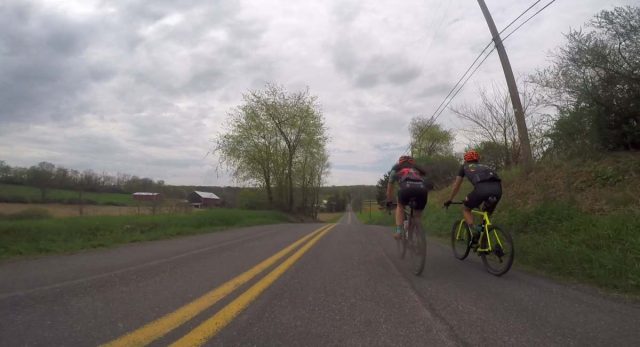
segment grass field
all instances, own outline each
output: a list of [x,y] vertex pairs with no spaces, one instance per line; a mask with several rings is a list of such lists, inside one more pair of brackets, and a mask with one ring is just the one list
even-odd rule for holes
[[215,209],[195,212],[190,214],[176,215],[132,216],[115,216],[73,217],[53,219],[23,220],[0,220],[0,259],[15,256],[71,252],[89,248],[106,247],[124,243],[153,240],[220,230],[228,228],[288,222],[289,218],[282,213],[270,211],[251,211],[232,209]]
[[[0,184],[0,201],[22,203],[41,203],[45,202],[68,203],[77,203],[79,199],[78,192],[73,190],[47,189],[46,201],[42,201],[40,189],[34,187],[17,185]],[[88,204],[112,205],[123,206],[134,206],[136,203],[129,194],[103,193],[83,192],[83,200]]]
[[[4,215],[10,215],[22,212],[36,209],[46,211],[50,216],[55,218],[66,217],[80,216],[80,205],[60,204],[33,204],[11,203],[0,203],[0,218]],[[111,216],[134,215],[149,215],[154,213],[150,206],[123,206],[101,205],[84,205],[82,208],[82,216]],[[191,210],[191,206],[164,205],[156,207],[155,214],[167,213],[184,212],[186,209]]]

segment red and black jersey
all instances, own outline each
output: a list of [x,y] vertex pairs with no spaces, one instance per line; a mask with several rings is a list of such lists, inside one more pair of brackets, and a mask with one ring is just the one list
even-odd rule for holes
[[401,164],[396,164],[393,166],[389,175],[390,182],[397,182],[401,183],[407,181],[423,181],[426,173],[425,170],[418,166],[407,163],[403,163]]

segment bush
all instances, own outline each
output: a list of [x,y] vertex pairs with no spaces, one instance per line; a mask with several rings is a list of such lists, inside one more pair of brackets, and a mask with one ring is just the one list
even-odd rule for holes
[[424,166],[427,171],[427,178],[435,187],[437,189],[450,185],[457,174],[460,164],[460,160],[452,155],[436,155],[424,158],[418,157],[417,160],[418,164]]
[[596,126],[598,115],[593,109],[576,109],[574,110],[565,110],[561,111],[557,120],[546,136],[552,141],[548,152],[556,155],[569,157],[587,152],[595,152],[602,148],[599,132],[599,127]]

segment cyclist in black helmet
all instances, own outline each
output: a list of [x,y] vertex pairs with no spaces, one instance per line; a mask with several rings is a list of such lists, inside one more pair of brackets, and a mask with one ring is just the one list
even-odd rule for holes
[[393,196],[394,184],[397,183],[399,187],[397,199],[398,202],[395,215],[396,228],[394,235],[396,239],[400,237],[404,220],[404,206],[408,204],[411,198],[415,198],[416,202],[415,217],[420,218],[422,210],[426,207],[429,186],[424,179],[426,172],[423,168],[417,165],[413,157],[403,155],[392,168],[389,174],[389,181],[387,187],[387,204],[391,203]]

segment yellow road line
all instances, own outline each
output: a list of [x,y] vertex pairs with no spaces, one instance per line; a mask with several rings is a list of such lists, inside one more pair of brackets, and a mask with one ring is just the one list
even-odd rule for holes
[[254,267],[195,300],[168,314],[136,330],[106,344],[102,346],[144,346],[161,337],[183,324],[204,310],[212,306],[217,302],[254,277],[275,263],[288,254],[297,247],[311,238],[332,227],[331,225],[326,225],[301,238],[295,242],[262,262]]
[[171,347],[194,346],[200,346],[213,337],[228,324],[265,290],[272,284],[310,249],[315,243],[332,229],[336,225],[333,225],[316,236],[258,282],[237,298],[186,335],[172,344]]

